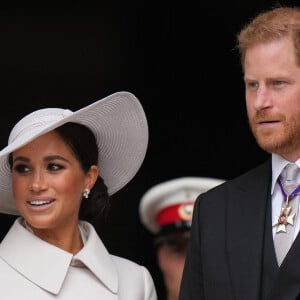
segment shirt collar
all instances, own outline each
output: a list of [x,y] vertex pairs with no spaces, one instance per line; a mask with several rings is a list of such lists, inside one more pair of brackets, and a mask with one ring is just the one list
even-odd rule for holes
[[[272,195],[274,191],[275,185],[279,176],[286,165],[293,162],[291,162],[278,155],[273,153],[272,156],[272,180],[271,191],[271,195]],[[297,164],[300,169],[300,159],[298,159],[295,163]]]

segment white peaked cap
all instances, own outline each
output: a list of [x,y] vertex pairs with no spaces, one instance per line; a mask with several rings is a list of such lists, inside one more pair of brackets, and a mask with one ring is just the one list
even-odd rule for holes
[[139,209],[140,218],[145,227],[153,233],[158,233],[162,226],[176,222],[185,221],[191,221],[192,218],[193,206],[197,196],[224,182],[224,180],[214,178],[200,177],[183,177],[170,180],[156,185],[149,189],[143,196],[140,202]]

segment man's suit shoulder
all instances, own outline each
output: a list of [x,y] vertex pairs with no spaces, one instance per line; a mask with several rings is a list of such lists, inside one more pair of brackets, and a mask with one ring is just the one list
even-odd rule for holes
[[253,184],[254,185],[260,180],[265,180],[268,174],[271,176],[271,160],[269,159],[257,166],[238,176],[234,178],[230,179],[219,185],[209,190],[207,193],[211,194],[214,193],[224,192],[224,188],[225,189],[235,186],[245,186]]

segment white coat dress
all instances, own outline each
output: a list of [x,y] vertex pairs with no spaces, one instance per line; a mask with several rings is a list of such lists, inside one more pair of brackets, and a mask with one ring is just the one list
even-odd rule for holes
[[48,300],[52,299],[77,300],[158,300],[152,277],[146,268],[126,259],[109,254],[92,225],[87,222],[80,221],[80,230],[84,233],[85,243],[83,248],[74,256],[70,253],[48,243],[35,236],[32,232],[24,227],[23,220],[20,216],[14,223],[0,244],[0,298],[7,300]]

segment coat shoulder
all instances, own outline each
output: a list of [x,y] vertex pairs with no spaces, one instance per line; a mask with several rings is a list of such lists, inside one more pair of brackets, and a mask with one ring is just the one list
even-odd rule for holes
[[126,299],[136,299],[157,300],[157,295],[153,279],[150,273],[146,267],[128,259],[119,256],[111,255],[112,259],[116,266],[119,278],[119,291],[121,295],[126,294]]

